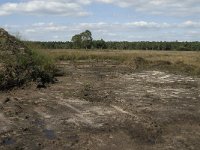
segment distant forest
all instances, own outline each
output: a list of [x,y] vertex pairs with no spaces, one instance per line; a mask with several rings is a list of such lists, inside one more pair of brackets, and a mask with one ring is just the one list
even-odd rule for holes
[[171,51],[175,50],[180,51],[200,51],[200,42],[180,42],[176,41],[172,42],[165,42],[167,41],[161,42],[156,42],[142,41],[138,42],[118,41],[104,41],[103,39],[99,40],[93,40],[92,35],[92,33],[88,30],[85,31],[79,34],[74,35],[71,40],[72,41],[62,42],[55,42],[57,41],[51,42],[31,41],[24,41],[24,43],[28,46],[33,48],[44,49],[100,49],[119,50],[164,50]]
[[29,41],[24,41],[24,43],[28,46],[33,48],[44,49],[102,49],[121,50],[156,50],[179,51],[200,51],[200,42],[180,42],[176,41],[172,42],[150,42],[146,41],[134,42],[126,42],[128,41],[119,42],[111,41],[105,42],[101,40],[93,40],[92,43],[91,47],[87,48],[89,47],[86,48],[82,46],[77,46],[72,42],[67,41],[67,42],[49,42]]

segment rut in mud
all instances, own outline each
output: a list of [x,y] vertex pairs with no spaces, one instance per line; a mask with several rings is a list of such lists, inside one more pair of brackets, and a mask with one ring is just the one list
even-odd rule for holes
[[94,65],[73,65],[70,63],[64,65],[67,73],[64,77],[59,77],[59,82],[46,89],[36,89],[34,88],[15,90],[9,93],[1,93],[0,96],[0,141],[0,149],[25,149],[29,150],[42,149],[50,150],[57,149],[99,149],[103,150],[110,149],[116,149],[135,150],[144,149],[153,150],[158,149],[162,150],[175,149],[192,149],[197,150],[200,146],[200,87],[200,79],[157,71],[152,71],[130,72],[128,69],[106,64]]

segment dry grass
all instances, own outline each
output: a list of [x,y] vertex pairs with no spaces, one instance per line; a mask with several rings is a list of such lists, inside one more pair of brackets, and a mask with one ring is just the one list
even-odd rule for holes
[[[72,61],[74,62],[82,60],[89,61],[109,61],[116,62],[120,64],[124,64],[128,65],[132,64],[135,59],[137,58],[141,58],[149,62],[155,66],[160,66],[157,68],[163,68],[175,71],[186,73],[192,75],[200,75],[200,52],[171,51],[119,51],[115,51],[111,50],[109,51],[92,50],[94,51],[78,50],[49,50],[48,52],[55,60],[60,61]],[[170,67],[169,68],[169,63],[166,67],[165,64],[167,62],[171,63]],[[163,66],[162,67],[163,62],[165,62]]]

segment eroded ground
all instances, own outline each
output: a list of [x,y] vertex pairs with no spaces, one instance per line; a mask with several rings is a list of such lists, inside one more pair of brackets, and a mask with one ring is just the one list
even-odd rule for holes
[[142,150],[175,150],[179,149],[184,150],[200,150],[200,79],[184,76],[171,74],[166,72],[156,71],[146,71],[134,72],[125,66],[110,65],[105,63],[87,64],[82,63],[78,64],[63,63],[66,73],[65,77],[60,77],[58,83],[52,85],[46,89],[37,89],[33,86],[27,89],[20,89],[12,91],[8,93],[0,93],[0,150],[14,149],[19,150],[23,149],[32,150],[42,149],[47,150],[61,149],[65,150],[69,149],[112,150]]

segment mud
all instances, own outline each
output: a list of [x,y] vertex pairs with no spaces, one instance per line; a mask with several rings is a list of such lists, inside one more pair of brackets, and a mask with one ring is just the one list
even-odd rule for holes
[[198,150],[200,146],[200,79],[192,77],[180,75],[176,75],[165,72],[150,70],[146,71],[134,72],[125,66],[116,66],[112,64],[106,64],[102,63],[90,64],[83,63],[75,64],[65,62],[61,65],[66,73],[65,77],[59,77],[57,83],[45,89],[36,89],[34,85],[25,89],[18,89],[6,93],[4,92],[0,93],[0,150],[17,149],[38,150],[42,149],[47,150],[61,149],[60,150],[70,149],[75,150],[81,149],[102,150],[139,150],[143,149],[150,150],[175,150],[179,149],[184,150]]

